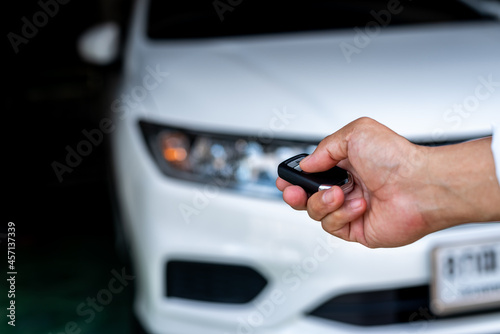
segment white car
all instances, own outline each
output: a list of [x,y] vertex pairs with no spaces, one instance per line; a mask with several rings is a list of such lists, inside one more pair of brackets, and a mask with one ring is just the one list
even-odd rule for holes
[[[154,0],[136,2],[126,41],[120,86],[109,108],[114,121],[110,129],[114,177],[122,227],[136,275],[135,315],[146,333],[324,334],[339,333],[500,333],[500,223],[470,223],[433,234],[407,246],[390,249],[371,249],[330,236],[303,212],[293,211],[283,200],[275,185],[277,164],[295,154],[312,151],[320,140],[358,117],[367,116],[376,119],[412,141],[425,145],[447,144],[490,135],[492,115],[500,112],[500,21],[459,1],[276,1],[272,2],[231,0],[171,2]],[[92,38],[113,49],[114,26],[108,26],[82,44],[89,59],[100,59],[98,47],[92,56]]]

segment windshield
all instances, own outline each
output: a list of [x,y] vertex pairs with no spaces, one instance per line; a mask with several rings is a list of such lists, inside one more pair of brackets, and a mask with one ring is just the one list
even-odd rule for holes
[[147,34],[152,39],[198,38],[257,34],[349,28],[364,26],[373,20],[382,26],[426,23],[449,22],[484,19],[480,14],[460,1],[440,0],[400,0],[365,0],[332,0],[328,1],[314,0],[291,1],[281,0],[203,0],[177,1],[151,0],[149,8]]

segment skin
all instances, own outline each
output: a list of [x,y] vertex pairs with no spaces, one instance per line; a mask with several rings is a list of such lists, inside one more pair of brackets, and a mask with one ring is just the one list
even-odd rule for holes
[[301,162],[301,168],[307,172],[323,171],[337,165],[351,172],[355,183],[353,191],[345,196],[339,186],[318,192],[309,197],[301,187],[294,186],[280,178],[276,179],[276,185],[283,193],[283,200],[296,210],[306,210],[311,218],[321,222],[323,229],[329,233],[347,241],[357,242],[371,248],[404,246],[411,243],[433,232],[464,223],[500,221],[500,188],[496,175],[490,137],[453,145],[430,147],[415,145],[385,126],[369,118],[360,118],[324,139],[310,156]]

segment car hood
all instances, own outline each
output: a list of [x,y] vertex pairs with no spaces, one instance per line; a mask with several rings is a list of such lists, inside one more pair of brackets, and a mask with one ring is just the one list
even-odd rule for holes
[[489,133],[492,115],[500,112],[500,24],[486,23],[380,28],[379,32],[368,35],[364,27],[351,30],[273,35],[170,42],[151,41],[143,46],[138,68],[154,68],[168,73],[167,77],[148,92],[150,97],[145,117],[167,124],[212,131],[264,134],[275,137],[300,138],[322,138],[358,117],[367,116],[382,122],[404,136],[417,140],[430,140],[450,139]]

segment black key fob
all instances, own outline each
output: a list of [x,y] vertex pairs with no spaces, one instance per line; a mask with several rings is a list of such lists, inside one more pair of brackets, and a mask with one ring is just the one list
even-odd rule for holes
[[301,160],[309,154],[303,153],[290,158],[279,164],[278,169],[278,175],[283,179],[295,185],[301,186],[308,194],[312,194],[318,191],[328,189],[336,185],[340,187],[346,195],[348,193],[353,190],[353,180],[351,175],[348,171],[336,166],[329,170],[323,172],[313,173],[307,173],[302,171],[299,164]]

